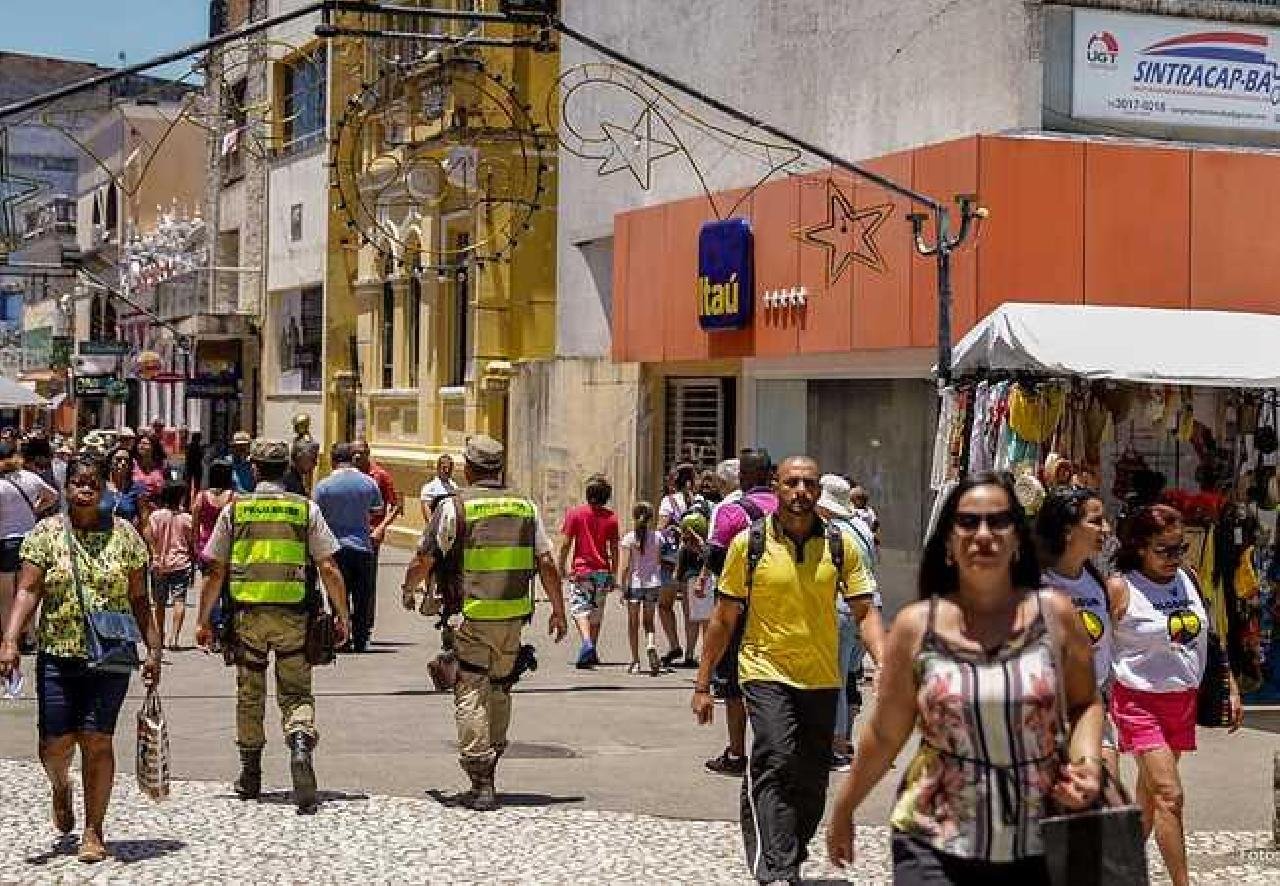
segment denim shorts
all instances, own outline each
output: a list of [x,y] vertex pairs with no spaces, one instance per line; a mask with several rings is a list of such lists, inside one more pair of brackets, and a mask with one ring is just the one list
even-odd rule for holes
[[79,732],[114,735],[119,714],[128,690],[130,675],[98,673],[88,670],[86,660],[61,657],[40,653],[36,661],[36,682],[39,736],[42,740]]
[[188,603],[191,589],[193,585],[193,571],[187,570],[153,576],[151,586],[153,602],[158,606],[169,606]]

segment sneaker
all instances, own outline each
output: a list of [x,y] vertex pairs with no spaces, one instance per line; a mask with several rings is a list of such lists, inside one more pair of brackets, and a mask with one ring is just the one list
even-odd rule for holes
[[628,675],[634,675],[641,672],[641,667],[639,661],[632,661],[628,666],[627,671]]
[[700,665],[697,659],[691,656],[685,656],[679,663],[677,666],[684,669],[695,669]]
[[660,673],[662,664],[661,660],[657,652],[655,647],[651,646],[647,650],[647,659],[649,667],[649,671],[651,675],[656,676]]
[[669,667],[673,666],[676,662],[682,659],[685,655],[681,647],[675,647],[666,654],[662,656],[660,660],[662,665]]
[[590,669],[594,665],[595,651],[593,646],[588,643],[584,643],[581,647],[574,666],[579,669]]
[[831,771],[844,772],[850,771],[852,762],[852,757],[848,755],[837,752],[833,752],[830,767]]
[[733,755],[727,747],[720,756],[706,761],[704,765],[709,772],[722,775],[740,777],[746,774],[747,762],[746,756]]

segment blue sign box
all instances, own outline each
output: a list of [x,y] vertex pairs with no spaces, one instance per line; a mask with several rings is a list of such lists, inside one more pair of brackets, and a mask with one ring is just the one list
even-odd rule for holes
[[699,235],[697,297],[699,324],[705,330],[742,329],[750,324],[753,304],[753,237],[749,221],[740,217],[703,224]]

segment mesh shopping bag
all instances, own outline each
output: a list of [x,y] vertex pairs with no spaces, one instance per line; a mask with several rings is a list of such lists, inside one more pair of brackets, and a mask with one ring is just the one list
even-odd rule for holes
[[169,797],[169,745],[167,727],[158,692],[154,687],[147,691],[145,700],[137,716],[137,742],[136,777],[139,790],[153,800],[161,801]]

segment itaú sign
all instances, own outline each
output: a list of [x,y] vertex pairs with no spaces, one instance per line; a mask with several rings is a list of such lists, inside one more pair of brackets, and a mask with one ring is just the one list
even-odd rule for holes
[[740,329],[750,325],[753,300],[753,239],[749,221],[740,218],[705,223],[699,232],[698,269],[696,295],[700,328],[706,330]]

